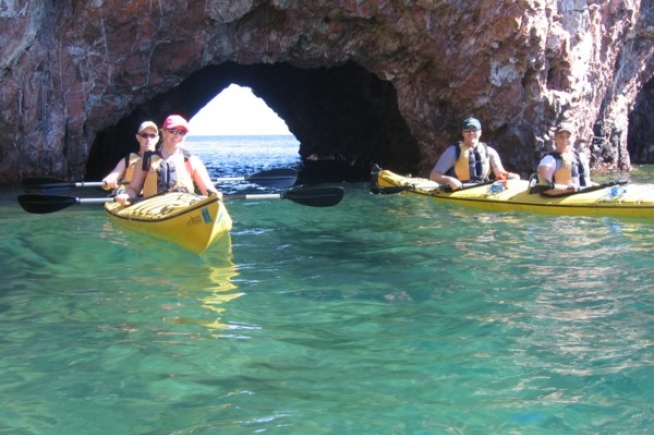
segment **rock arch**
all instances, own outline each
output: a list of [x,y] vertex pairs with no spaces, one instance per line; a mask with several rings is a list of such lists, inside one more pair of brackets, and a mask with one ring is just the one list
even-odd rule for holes
[[[508,169],[529,174],[541,153],[551,145],[555,124],[563,119],[575,121],[580,146],[590,152],[593,167],[610,170],[631,168],[630,154],[644,138],[631,132],[629,115],[643,117],[637,97],[649,102],[651,92],[641,90],[654,76],[654,3],[637,0],[436,0],[432,1],[290,0],[159,0],[136,2],[117,0],[15,0],[2,5],[0,23],[4,30],[0,36],[0,181],[16,181],[25,176],[51,175],[73,179],[88,178],[104,164],[97,163],[118,144],[117,131],[124,126],[132,135],[136,116],[162,119],[163,113],[174,111],[191,114],[229,82],[248,85],[290,124],[306,155],[342,155],[393,163],[392,169],[426,175],[441,151],[460,136],[460,120],[472,115],[482,119],[484,140],[498,148]],[[283,79],[291,77],[315,95],[310,83],[323,85],[320,104],[312,104]],[[224,77],[210,93],[198,77]],[[274,79],[289,92],[294,98],[283,98],[272,84]],[[352,104],[356,110],[337,100],[334,95]],[[649,153],[635,153],[651,162]],[[351,118],[338,113],[344,108]]]
[[[333,181],[335,176],[360,180],[365,178],[372,162],[384,165],[392,163],[395,168],[408,172],[415,170],[418,157],[418,145],[400,114],[395,90],[392,84],[381,80],[361,67],[351,62],[344,65],[330,68],[302,69],[285,64],[264,65],[260,64],[244,66],[229,62],[218,66],[209,66],[192,74],[176,87],[140,106],[116,124],[99,132],[91,148],[86,169],[88,179],[98,179],[108,172],[119,158],[136,148],[133,134],[140,122],[151,119],[160,124],[172,110],[190,119],[216,95],[232,83],[252,88],[254,94],[264,100],[287,124],[290,130],[300,142],[300,155],[312,172],[322,172],[310,177],[317,182],[318,178]],[[343,173],[344,168],[351,168],[350,173]],[[331,170],[321,170],[325,165]]]

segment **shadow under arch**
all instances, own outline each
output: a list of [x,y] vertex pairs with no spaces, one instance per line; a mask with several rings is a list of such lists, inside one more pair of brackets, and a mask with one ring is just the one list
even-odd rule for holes
[[[89,153],[86,170],[86,179],[100,180],[126,154],[137,149],[134,133],[142,120],[153,120],[160,125],[168,114],[177,113],[190,119],[212,99],[231,84],[248,87],[285,121],[290,131],[300,143],[299,151],[305,168],[305,176],[314,182],[329,181],[367,181],[371,162],[393,167],[398,172],[415,172],[419,153],[418,144],[411,134],[398,108],[396,91],[391,83],[380,79],[360,66],[351,62],[330,68],[302,69],[286,63],[243,65],[228,62],[220,65],[209,66],[195,72],[177,86],[136,107],[131,113],[114,125],[98,133]],[[338,175],[338,167],[347,167],[355,173]]]
[[654,163],[654,123],[651,122],[651,115],[654,108],[654,78],[646,83],[638,94],[632,111],[629,115],[629,127],[627,140],[628,144],[627,147],[630,157],[631,163],[642,164],[649,164]]

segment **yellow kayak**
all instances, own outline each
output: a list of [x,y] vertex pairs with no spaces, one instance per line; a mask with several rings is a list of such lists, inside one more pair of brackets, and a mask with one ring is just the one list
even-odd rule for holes
[[381,168],[373,179],[376,184],[375,188],[381,193],[395,193],[402,191],[429,196],[441,201],[453,204],[479,208],[492,211],[522,211],[572,215],[605,216],[654,217],[654,184],[624,184],[607,183],[601,186],[588,188],[584,191],[564,196],[545,196],[538,193],[530,193],[530,182],[526,180],[497,181],[493,183],[479,184],[452,192],[435,182],[427,179],[403,176]]
[[232,221],[223,202],[216,196],[207,197],[186,193],[173,192],[159,195],[140,201],[132,205],[124,206],[116,202],[107,202],[104,206],[112,221],[127,227],[173,243],[195,253],[202,253],[213,243],[222,237],[226,237],[232,227]]

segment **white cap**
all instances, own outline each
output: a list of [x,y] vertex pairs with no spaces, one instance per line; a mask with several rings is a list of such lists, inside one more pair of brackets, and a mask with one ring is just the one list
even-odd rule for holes
[[146,121],[142,123],[141,123],[137,131],[137,133],[141,133],[143,131],[148,128],[153,128],[157,133],[157,135],[159,131],[157,126],[154,122],[150,121]]

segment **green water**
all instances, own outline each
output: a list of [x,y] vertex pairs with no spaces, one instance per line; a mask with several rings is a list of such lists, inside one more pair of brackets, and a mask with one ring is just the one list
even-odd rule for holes
[[[215,247],[201,257],[112,226],[99,206],[77,206],[49,215],[27,215],[15,202],[15,192],[5,192],[0,201],[1,242],[0,323],[0,434],[182,435],[227,434],[648,434],[654,425],[654,270],[654,226],[651,220],[488,213],[446,206],[429,199],[402,195],[372,196],[364,184],[351,184],[341,205],[324,209],[305,207],[286,201],[231,201],[228,206],[234,221],[230,247]],[[652,182],[652,170],[634,174]]]

